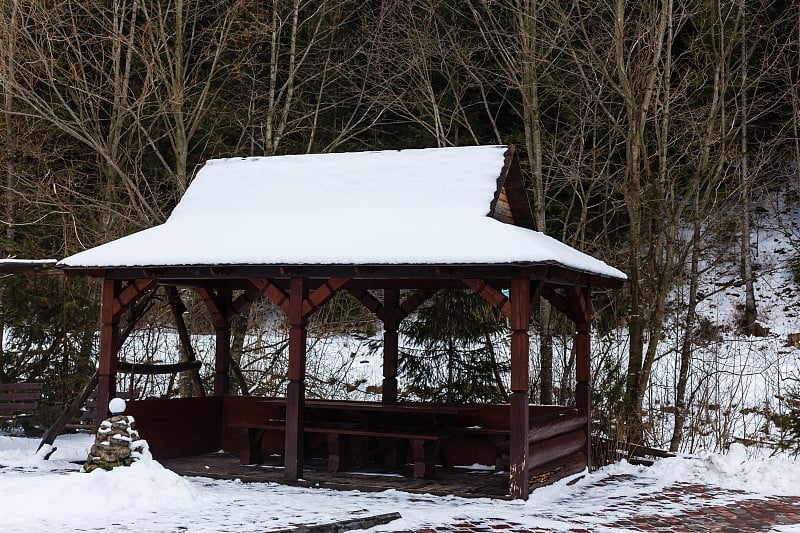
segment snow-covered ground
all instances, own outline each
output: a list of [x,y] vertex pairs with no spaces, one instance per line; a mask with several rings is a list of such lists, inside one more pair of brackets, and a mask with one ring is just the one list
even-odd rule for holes
[[[751,247],[756,278],[754,283],[760,336],[743,336],[736,325],[745,303],[745,289],[736,262],[714,250],[700,266],[706,271],[700,282],[698,309],[700,328],[699,338],[694,346],[688,387],[691,411],[681,451],[696,452],[702,449],[725,450],[732,441],[773,446],[784,436],[775,422],[778,416],[786,412],[786,391],[800,387],[800,292],[791,267],[800,237],[800,207],[785,207],[782,194],[774,193],[761,198],[762,207],[753,213],[754,233]],[[680,347],[684,333],[681,323],[683,310],[671,318],[664,338],[659,339],[658,354],[645,403],[650,415],[650,442],[663,448],[669,443],[673,422],[673,411]],[[670,307],[681,309],[688,300],[686,286],[680,286],[673,291]]]
[[[800,496],[800,462],[787,458],[748,457],[745,447],[734,445],[726,455],[708,453],[662,460],[650,468],[619,464],[536,490],[527,502],[430,496],[392,491],[369,493],[283,486],[270,483],[249,483],[180,477],[152,460],[141,461],[128,468],[82,473],[78,462],[84,461],[91,443],[90,435],[64,435],[56,441],[57,450],[48,462],[34,455],[39,440],[0,435],[0,532],[72,531],[161,532],[277,531],[299,525],[322,524],[398,511],[402,518],[368,531],[381,532],[452,526],[456,521],[490,522],[500,517],[509,524],[560,532],[577,526],[594,531],[626,531],[612,525],[636,512],[639,516],[671,516],[696,508],[730,504],[749,498],[766,498],[776,495]],[[663,490],[678,483],[703,484],[713,488],[701,502],[696,498],[662,499]],[[780,531],[800,532],[800,526],[784,526]],[[746,488],[747,495],[731,491]]]

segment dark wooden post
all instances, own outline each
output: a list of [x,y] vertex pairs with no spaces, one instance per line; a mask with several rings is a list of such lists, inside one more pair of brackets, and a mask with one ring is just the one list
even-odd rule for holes
[[285,464],[284,477],[288,480],[296,480],[302,477],[303,473],[304,400],[305,396],[305,389],[307,318],[303,312],[303,305],[307,292],[304,278],[292,278],[290,284],[288,317],[290,326],[287,398],[285,442]]
[[576,323],[575,345],[576,355],[576,406],[582,414],[587,416],[587,441],[585,447],[585,452],[587,463],[587,467],[591,468],[591,387],[590,383],[591,363],[590,337],[591,329],[591,304],[590,289],[584,287],[579,294],[579,305],[575,306],[579,312],[580,321]]
[[528,441],[529,427],[529,336],[528,331],[530,319],[530,279],[514,279],[511,283],[510,291],[511,361],[510,430],[510,461],[509,492],[511,497],[517,499],[527,499],[529,492],[528,466],[529,445]]
[[108,416],[108,403],[116,394],[117,351],[119,347],[119,313],[115,311],[116,299],[120,291],[121,282],[113,280],[104,280],[102,294],[100,345],[97,394],[96,417],[97,425]]
[[[216,339],[216,349],[214,383],[214,396],[220,396],[227,394],[230,389],[230,380],[229,376],[231,341],[231,322],[226,316],[221,319],[214,320]],[[232,293],[231,289],[219,289],[219,304],[223,307],[222,311],[226,314],[231,305]]]
[[399,289],[385,289],[383,306],[384,312],[384,318],[383,322],[384,330],[382,404],[393,404],[397,402],[398,385],[397,380],[398,356],[398,334],[400,309],[399,308]]

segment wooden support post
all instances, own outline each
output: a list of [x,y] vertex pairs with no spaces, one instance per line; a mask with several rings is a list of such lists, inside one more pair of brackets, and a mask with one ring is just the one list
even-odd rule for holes
[[527,499],[529,492],[528,463],[529,445],[528,441],[529,425],[529,336],[528,331],[530,319],[530,279],[512,279],[510,290],[511,362],[510,429],[510,460],[509,493],[513,499]]
[[398,385],[397,380],[398,358],[398,335],[400,310],[399,305],[399,289],[384,289],[383,317],[384,337],[382,400],[382,404],[393,404],[397,403]]
[[[230,364],[231,338],[231,320],[215,320],[216,348],[214,384],[214,396],[223,396],[229,392],[230,382],[229,372]],[[232,291],[229,289],[219,289],[219,298],[221,306],[226,310],[230,308],[232,297]]]
[[96,426],[108,416],[108,403],[116,395],[116,374],[117,352],[119,348],[119,313],[115,313],[116,298],[119,294],[121,285],[119,281],[111,280],[104,280],[102,294],[100,345],[96,413]]
[[290,282],[289,303],[289,322],[290,326],[287,398],[285,442],[285,465],[284,475],[285,479],[295,481],[303,476],[304,401],[305,397],[305,387],[307,319],[303,312],[303,306],[307,290],[304,278],[292,278]]
[[591,306],[590,291],[587,287],[579,292],[575,290],[576,303],[575,308],[580,311],[582,320],[575,324],[576,328],[575,340],[576,362],[576,406],[587,418],[585,454],[587,462],[587,467],[591,468],[591,355],[590,343],[591,321]]

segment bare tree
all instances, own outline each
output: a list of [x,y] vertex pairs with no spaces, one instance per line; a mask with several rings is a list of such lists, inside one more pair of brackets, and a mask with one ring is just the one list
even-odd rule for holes
[[147,197],[148,185],[132,162],[136,159],[125,136],[135,124],[135,114],[148,96],[145,89],[132,84],[132,36],[138,32],[136,2],[121,0],[110,9],[92,2],[63,1],[46,6],[39,2],[27,2],[22,6],[15,54],[9,58],[16,75],[6,80],[8,89],[19,103],[19,107],[3,110],[6,114],[31,116],[46,121],[62,133],[85,145],[96,154],[104,183],[96,207],[106,213],[106,231],[113,231],[114,221],[119,217],[138,224],[163,218],[163,213]]
[[[211,2],[195,0],[172,0],[163,2],[142,2],[141,7],[143,22],[137,34],[133,36],[140,64],[145,70],[144,83],[150,82],[156,123],[161,127],[157,129],[150,124],[139,123],[139,130],[175,186],[175,201],[185,191],[191,177],[190,155],[198,143],[198,133],[220,93],[220,87],[228,72],[230,58],[224,58],[225,54],[237,55],[239,51],[232,45],[232,29],[236,18],[242,14],[242,2]],[[158,147],[161,131],[169,142],[170,150],[166,153]]]
[[[747,124],[749,119],[748,106],[748,59],[747,55],[748,45],[747,24],[740,24],[740,45],[741,49],[740,74],[741,89],[740,94],[740,130],[741,154],[739,165],[741,184],[741,231],[740,248],[741,274],[745,287],[745,304],[742,325],[743,331],[750,335],[754,334],[757,316],[752,262],[751,245],[750,205],[751,201],[751,183],[749,173],[748,133]],[[740,0],[739,5],[741,19],[746,18],[746,5],[745,0]]]
[[334,2],[327,0],[304,2],[295,0],[291,2],[246,2],[241,18],[237,21],[234,35],[243,52],[233,66],[226,90],[228,104],[220,109],[228,115],[224,120],[236,135],[236,151],[256,155],[271,155],[288,151],[312,152],[326,152],[352,141],[375,125],[383,110],[366,93],[371,84],[373,66],[364,51],[368,44],[358,41],[361,29],[358,14],[365,7],[356,2]]

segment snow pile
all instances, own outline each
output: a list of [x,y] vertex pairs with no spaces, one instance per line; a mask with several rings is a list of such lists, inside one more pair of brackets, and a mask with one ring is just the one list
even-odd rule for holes
[[[140,518],[143,513],[172,512],[176,510],[197,507],[199,498],[196,489],[182,478],[154,461],[145,459],[135,462],[129,467],[107,471],[100,469],[88,474],[79,471],[80,466],[65,460],[45,461],[31,454],[31,446],[11,448],[21,441],[32,440],[0,436],[0,499],[3,503],[3,512],[0,521],[3,532],[30,531],[34,523],[42,530],[64,530],[64,524],[80,524],[87,520],[112,529]],[[66,447],[70,454],[80,452],[67,443]],[[83,439],[82,446],[85,454],[89,439]]]
[[659,460],[651,467],[637,466],[631,465],[624,461],[599,470],[589,477],[597,479],[604,476],[619,475],[633,475],[666,484],[683,483],[712,486],[729,490],[745,490],[752,495],[764,496],[781,495],[796,495],[800,493],[798,482],[800,478],[800,462],[785,455],[768,456],[765,451],[757,448],[747,448],[741,444],[733,443],[727,453],[722,454],[704,451],[696,455],[684,455]]
[[[798,491],[798,480],[800,480],[800,462],[779,456],[766,456],[763,450],[755,448],[749,450],[740,444],[732,444],[726,455],[705,452],[700,454],[698,459],[685,459],[681,462],[693,462],[693,467],[686,470],[693,477],[683,480],[714,485],[729,489],[744,489],[764,495],[796,495]],[[676,458],[657,463],[656,470],[668,470],[682,461]],[[748,451],[752,454],[749,458]]]

